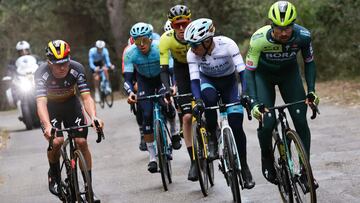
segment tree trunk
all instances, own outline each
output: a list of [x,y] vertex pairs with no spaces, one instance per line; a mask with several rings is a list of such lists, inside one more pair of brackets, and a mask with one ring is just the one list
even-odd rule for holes
[[129,26],[125,26],[128,24],[126,17],[126,0],[107,0],[107,7],[109,14],[109,18],[112,32],[115,40],[115,44],[116,52],[117,56],[121,58],[123,49],[125,46],[127,42],[128,36],[126,28]]

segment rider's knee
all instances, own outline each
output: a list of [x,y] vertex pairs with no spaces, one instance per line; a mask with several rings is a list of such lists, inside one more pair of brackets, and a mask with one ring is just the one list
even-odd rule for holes
[[184,124],[187,123],[191,123],[192,114],[187,113],[189,114],[184,114],[183,116],[183,120]]
[[76,138],[75,141],[77,146],[81,149],[87,148],[88,147],[87,140],[84,138]]
[[56,137],[53,141],[53,148],[58,149],[61,147],[64,141],[64,138],[62,137]]

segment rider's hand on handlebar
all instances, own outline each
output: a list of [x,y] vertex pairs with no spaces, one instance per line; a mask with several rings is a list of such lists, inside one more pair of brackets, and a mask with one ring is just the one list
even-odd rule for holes
[[96,66],[95,69],[95,73],[99,72],[100,71],[100,67],[98,66]]
[[50,125],[46,125],[44,128],[44,132],[43,130],[44,136],[48,141],[50,139],[51,135],[52,126],[49,124]]
[[113,70],[115,69],[115,66],[112,64],[111,63],[110,69]]
[[205,110],[205,106],[202,100],[203,99],[197,99],[195,102],[195,106],[193,107],[192,114],[195,116],[201,115]]
[[251,112],[252,116],[258,120],[259,121],[263,120],[262,119],[262,114],[259,108],[259,104],[257,104],[252,108]]
[[137,95],[135,93],[131,92],[128,97],[127,101],[129,104],[133,104],[136,103],[137,99]]
[[94,122],[96,119],[98,121],[99,125],[99,126],[102,130],[104,126],[104,122],[100,119],[96,117],[93,117],[92,120],[92,124],[95,129],[96,127],[96,126]]
[[315,104],[317,107],[318,105],[320,101],[320,100],[316,93],[315,92],[312,92],[308,93],[306,97],[306,102],[305,100],[306,104],[308,104],[312,103]]
[[167,104],[171,104],[172,102],[171,98],[172,94],[172,90],[171,87],[169,91],[168,89],[164,94],[164,102]]

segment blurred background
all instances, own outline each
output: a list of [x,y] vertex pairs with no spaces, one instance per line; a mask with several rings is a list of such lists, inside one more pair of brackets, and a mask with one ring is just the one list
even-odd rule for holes
[[[110,52],[111,61],[117,68],[121,68],[121,57],[123,49],[127,44],[129,29],[135,23],[140,21],[150,23],[154,26],[154,30],[159,34],[163,34],[163,27],[166,21],[169,8],[177,4],[186,4],[192,12],[192,19],[207,17],[213,19],[216,29],[216,35],[225,35],[237,41],[244,58],[248,47],[249,39],[254,31],[268,23],[267,12],[274,0],[195,0],[191,1],[149,0],[64,0],[59,1],[39,0],[0,0],[0,77],[6,76],[6,68],[9,60],[17,57],[15,46],[18,41],[25,40],[31,44],[31,53],[46,59],[44,50],[48,41],[55,39],[63,39],[71,45],[71,55],[73,59],[79,61],[88,69],[88,50],[94,46],[96,40],[101,39],[105,41]],[[312,35],[318,79],[323,81],[342,80],[356,80],[360,78],[360,34],[360,17],[358,13],[360,9],[360,1],[356,0],[291,0],[297,9],[298,17],[296,22],[310,30]],[[1,83],[0,88],[0,110],[5,110],[9,108],[4,95],[5,84]],[[119,71],[112,79],[116,90],[122,90],[122,79]]]

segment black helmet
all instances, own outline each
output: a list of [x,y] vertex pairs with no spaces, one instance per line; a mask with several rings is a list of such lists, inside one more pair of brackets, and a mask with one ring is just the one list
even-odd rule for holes
[[170,9],[168,14],[168,18],[171,22],[182,19],[189,20],[190,20],[191,15],[191,11],[190,10],[187,6],[183,5],[177,5],[171,8]]

